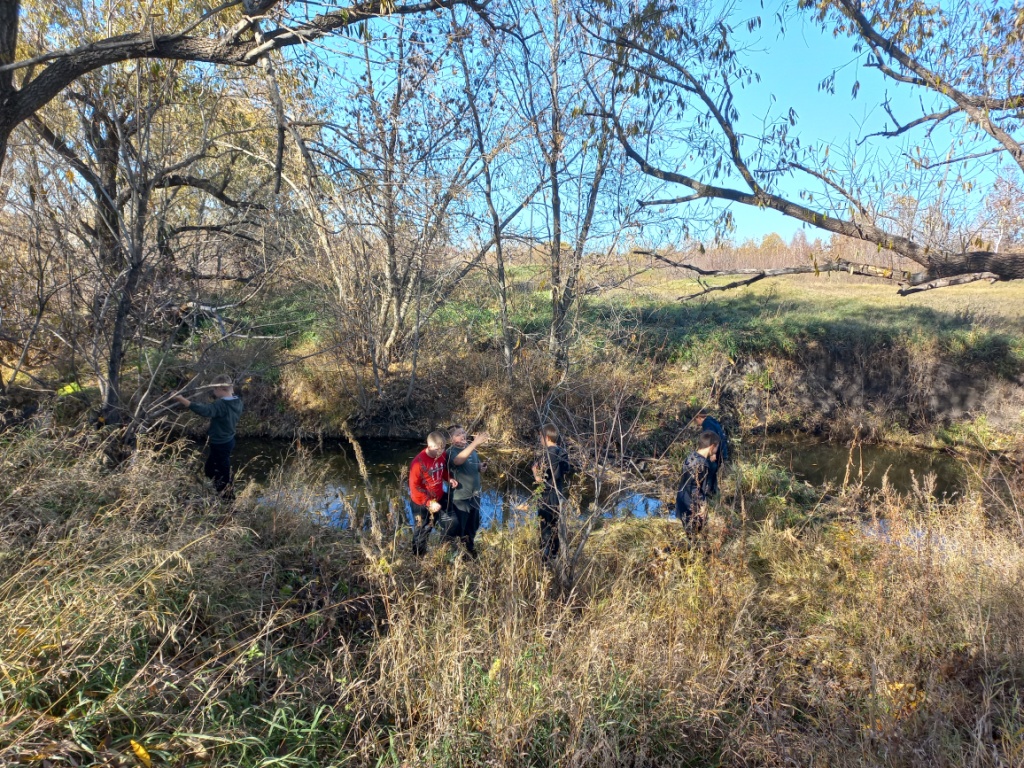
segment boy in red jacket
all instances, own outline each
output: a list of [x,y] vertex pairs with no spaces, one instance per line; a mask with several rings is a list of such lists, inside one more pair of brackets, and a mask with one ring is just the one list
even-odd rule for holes
[[413,553],[418,556],[425,555],[427,541],[435,518],[441,510],[447,508],[447,495],[444,489],[445,481],[453,488],[455,481],[450,477],[445,449],[446,442],[445,435],[437,430],[427,436],[427,447],[414,458],[410,466],[409,481],[411,503],[415,524],[413,539]]

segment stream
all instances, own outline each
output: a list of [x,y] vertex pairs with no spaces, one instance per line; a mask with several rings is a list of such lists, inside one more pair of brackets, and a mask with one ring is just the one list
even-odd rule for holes
[[[981,472],[960,458],[934,451],[886,446],[858,445],[852,453],[847,445],[824,442],[804,437],[772,436],[767,439],[748,438],[737,446],[741,456],[772,456],[774,462],[788,469],[797,479],[816,487],[841,487],[845,479],[852,483],[863,482],[867,488],[881,488],[884,477],[895,490],[905,494],[934,480],[933,494],[939,498],[956,496],[966,488],[971,477]],[[367,508],[363,483],[350,445],[339,441],[308,444],[299,449],[290,441],[246,438],[239,439],[232,462],[240,479],[265,480],[275,472],[301,472],[321,477],[328,489],[318,513],[330,524],[347,526],[352,515],[358,516]],[[515,461],[508,455],[485,448],[480,454],[487,468],[483,474],[482,521],[483,527],[505,527],[528,515],[532,518],[529,502],[533,481],[529,466]],[[408,465],[422,447],[419,442],[369,438],[361,443],[370,479],[371,494],[379,509],[387,509],[390,501],[407,508],[406,472]],[[665,501],[634,492],[604,492],[601,499],[610,517],[645,516],[668,511]],[[588,498],[584,490],[585,504],[593,499],[592,489]]]

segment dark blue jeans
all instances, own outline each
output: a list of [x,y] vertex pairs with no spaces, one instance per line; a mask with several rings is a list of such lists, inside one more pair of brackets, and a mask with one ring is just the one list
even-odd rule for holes
[[688,489],[680,489],[677,493],[675,515],[682,522],[685,530],[689,533],[698,533],[703,529],[707,516],[706,501],[702,499],[694,499]]
[[560,541],[558,529],[559,511],[557,507],[542,502],[538,507],[538,516],[540,524],[541,550],[542,563],[549,564],[553,562],[559,553]]
[[235,440],[233,437],[228,443],[209,443],[209,455],[206,461],[204,469],[205,475],[213,480],[216,491],[220,494],[230,487],[232,482],[230,460],[231,454],[235,446]]
[[451,499],[449,510],[451,516],[456,519],[450,535],[462,541],[468,553],[475,558],[477,555],[475,547],[475,537],[481,522],[481,498],[478,494],[470,498],[462,499]]
[[440,512],[435,515],[430,513],[426,506],[410,501],[414,520],[413,543],[413,553],[417,556],[425,556],[430,532],[436,527],[444,539],[459,535],[455,531],[458,522],[449,512],[449,499],[446,493],[439,501],[441,508]]

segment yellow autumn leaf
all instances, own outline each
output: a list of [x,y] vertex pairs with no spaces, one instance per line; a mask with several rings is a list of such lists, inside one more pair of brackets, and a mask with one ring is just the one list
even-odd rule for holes
[[130,744],[133,752],[141,764],[147,768],[152,768],[152,760],[147,750],[140,743],[133,739],[130,739]]

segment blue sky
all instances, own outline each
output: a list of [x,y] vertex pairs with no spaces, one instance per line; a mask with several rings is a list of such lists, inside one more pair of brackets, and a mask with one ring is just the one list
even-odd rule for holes
[[[756,0],[741,0],[737,4],[737,18],[760,15],[764,25],[751,36],[751,49],[743,59],[763,75],[760,86],[744,91],[742,107],[745,115],[761,115],[770,110],[775,114],[784,114],[791,105],[799,117],[794,131],[803,139],[830,143],[838,150],[849,148],[864,134],[881,129],[887,118],[881,106],[887,92],[898,114],[913,114],[915,98],[909,87],[895,88],[893,83],[884,83],[876,72],[863,66],[864,54],[856,54],[848,37],[835,38],[810,20],[807,14],[789,16],[783,36],[775,15],[782,3],[770,0],[762,4]],[[795,220],[770,211],[734,205],[735,240],[759,239],[769,232],[776,232],[788,240],[802,225]],[[837,71],[834,95],[818,90],[819,83],[833,71]],[[805,227],[809,240],[818,237],[817,230]],[[857,81],[861,84],[857,97],[853,99],[852,90]]]
[[[878,190],[868,190],[871,201],[901,194],[924,199],[935,191],[925,183],[918,189],[901,186],[904,160],[899,150],[922,140],[923,130],[899,140],[877,138],[864,147],[857,147],[857,140],[892,123],[881,105],[887,96],[898,116],[906,122],[921,114],[921,90],[883,79],[877,71],[863,66],[867,54],[854,52],[852,39],[836,36],[813,21],[811,13],[793,13],[794,0],[733,0],[733,43],[744,47],[742,62],[761,74],[761,83],[734,92],[741,117],[738,126],[752,136],[759,135],[763,119],[779,118],[793,108],[799,118],[790,135],[799,135],[804,146],[829,146],[832,159],[856,155],[859,172],[882,167]],[[736,227],[731,236],[735,241],[758,240],[775,231],[788,241],[802,227],[810,240],[829,235],[772,211],[737,205],[731,208]],[[933,151],[941,156],[958,136],[946,129],[935,131]],[[530,216],[527,230],[543,229],[543,224],[533,222],[534,213],[542,221],[543,194],[523,217]],[[784,182],[780,191],[792,200],[798,200],[799,180]],[[343,73],[349,68],[345,56],[329,54],[326,61]],[[819,90],[819,83],[836,71],[834,94]],[[752,33],[746,33],[745,21],[754,15],[762,17],[762,25]],[[784,33],[776,14],[787,8]],[[679,195],[682,190],[669,188],[657,197]],[[979,166],[968,170],[979,177],[989,172]],[[672,214],[685,218],[685,204],[674,209]],[[851,94],[855,83],[860,83],[857,98]],[[973,205],[977,206],[982,195],[975,193]],[[730,0],[709,0],[716,5]]]

